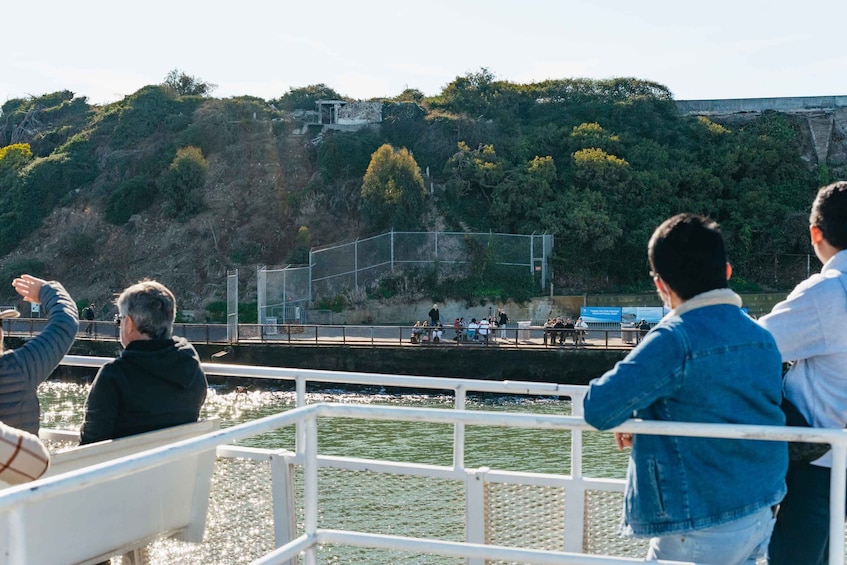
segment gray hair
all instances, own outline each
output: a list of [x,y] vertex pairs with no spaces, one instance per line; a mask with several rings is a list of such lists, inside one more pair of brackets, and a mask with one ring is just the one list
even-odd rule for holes
[[176,310],[176,301],[172,292],[161,283],[151,280],[144,280],[127,288],[121,293],[116,302],[119,312],[121,316],[131,316],[138,331],[154,339],[169,339],[172,334]]

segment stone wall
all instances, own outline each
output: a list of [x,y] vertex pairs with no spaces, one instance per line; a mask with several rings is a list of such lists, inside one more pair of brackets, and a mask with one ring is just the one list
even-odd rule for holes
[[802,133],[804,138],[802,159],[812,166],[826,163],[835,167],[834,174],[842,174],[847,164],[847,96],[831,96],[709,100],[676,100],[677,107],[682,114],[707,116],[719,122],[746,120],[756,116],[765,111],[772,110],[797,116],[803,124]]
[[805,112],[831,111],[841,108],[847,108],[847,96],[815,96],[813,97],[793,97],[771,98],[701,100],[682,100],[676,101],[677,108],[683,113],[702,115],[717,115],[750,112],[760,112],[771,110],[788,113]]

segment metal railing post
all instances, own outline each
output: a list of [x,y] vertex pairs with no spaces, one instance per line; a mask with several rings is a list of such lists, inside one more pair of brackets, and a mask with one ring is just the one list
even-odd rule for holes
[[[465,430],[464,423],[460,422],[455,422],[454,427],[453,468],[458,471],[464,467],[464,462]],[[454,409],[458,411],[463,411],[466,407],[466,390],[463,386],[459,386],[454,389],[455,397]]]
[[[280,547],[294,540],[297,536],[296,523],[295,484],[293,466],[293,459],[289,453],[273,453],[270,457],[271,487],[273,504],[274,536],[275,547]],[[297,560],[288,560],[285,565],[297,565]]]
[[[318,468],[317,453],[318,449],[317,426],[317,419],[314,415],[310,415],[303,424],[305,437],[304,464],[304,484],[303,488],[304,506],[304,534],[312,539],[316,539],[318,523]],[[305,552],[305,565],[317,565],[317,547],[313,544]]]

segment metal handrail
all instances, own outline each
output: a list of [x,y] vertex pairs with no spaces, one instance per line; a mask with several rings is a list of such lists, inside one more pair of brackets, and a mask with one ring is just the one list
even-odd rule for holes
[[[305,552],[305,563],[316,563],[318,543],[331,542],[368,547],[401,548],[415,547],[416,551],[478,559],[507,559],[515,561],[545,563],[581,563],[585,556],[578,553],[541,551],[522,548],[510,548],[471,543],[453,542],[351,531],[326,530],[318,527],[318,456],[317,418],[351,418],[377,420],[391,420],[477,426],[506,426],[578,432],[592,429],[581,417],[441,409],[316,403],[138,454],[78,471],[9,489],[0,496],[0,509],[25,504],[29,498],[44,498],[77,488],[82,483],[126,475],[135,470],[147,468],[216,446],[229,443],[288,425],[296,425],[304,434],[304,441],[297,443],[296,458],[304,473],[304,534],[278,548],[257,562],[274,563],[293,558]],[[844,541],[843,517],[847,458],[847,434],[843,430],[744,425],[685,423],[629,420],[614,430],[640,434],[778,441],[803,441],[832,444],[833,460],[831,488],[830,562],[843,563]],[[463,385],[474,385],[481,389],[496,388],[504,383],[441,379],[438,389],[451,383],[454,390],[463,390]],[[333,377],[337,381],[370,379],[374,376],[350,373]],[[317,379],[333,378],[329,371],[310,371],[311,375],[294,375],[301,380],[310,377]],[[595,563],[631,563],[639,560],[593,557]],[[245,372],[268,375],[281,369],[244,367]],[[519,383],[531,389],[537,386],[540,390],[559,389],[561,385],[529,383]],[[411,377],[395,376],[400,383]],[[579,481],[580,476],[572,476],[571,480]],[[586,387],[566,387],[573,390]]]
[[[475,340],[463,329],[458,340],[456,331],[451,327],[444,328],[440,340],[435,342],[432,328],[416,328],[411,325],[276,324],[238,324],[237,341],[231,342],[227,334],[227,324],[193,323],[176,323],[173,332],[197,344],[230,345],[238,343],[244,344],[302,345],[371,347],[390,346],[446,347],[451,346],[465,347],[488,346],[543,349],[549,348],[626,349],[637,344],[641,336],[638,331],[628,328],[617,329],[601,328],[585,330],[584,343],[577,343],[577,330],[557,329],[540,326],[492,328],[487,338],[477,335]],[[76,338],[119,342],[119,328],[114,322],[100,321],[82,321]],[[28,338],[38,334],[48,322],[38,317],[4,321],[4,329],[7,336]],[[416,329],[421,331],[421,339],[411,340]],[[88,324],[92,324],[92,332],[87,332]]]

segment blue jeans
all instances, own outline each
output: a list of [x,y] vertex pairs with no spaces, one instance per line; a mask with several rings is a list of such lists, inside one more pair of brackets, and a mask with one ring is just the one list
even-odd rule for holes
[[662,560],[689,561],[698,563],[719,565],[746,564],[755,565],[757,558],[764,557],[775,521],[773,508],[765,507],[747,516],[721,525],[680,534],[651,538],[647,557],[648,561]]
[[807,465],[790,465],[786,478],[788,492],[780,507],[772,539],[768,551],[768,564],[773,565],[824,565],[828,562],[829,542],[829,528],[830,468]]

